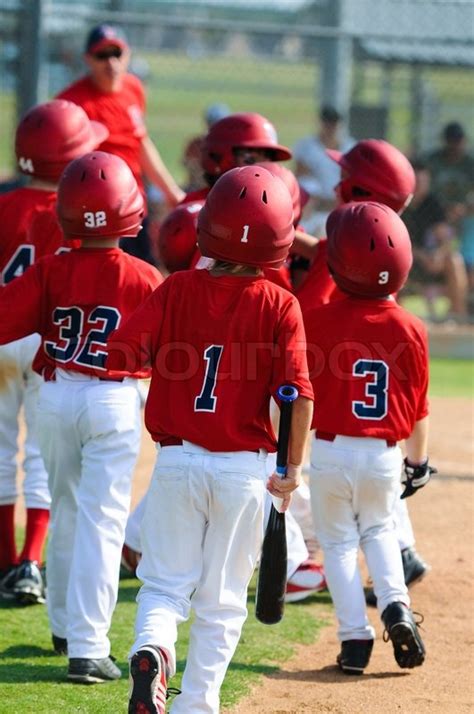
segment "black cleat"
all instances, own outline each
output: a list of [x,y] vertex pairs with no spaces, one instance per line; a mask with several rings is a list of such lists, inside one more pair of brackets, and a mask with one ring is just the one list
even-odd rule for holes
[[15,583],[13,587],[13,593],[16,601],[24,605],[31,604],[45,603],[46,595],[44,581],[39,567],[37,562],[28,560],[24,560],[17,568],[16,573]]
[[337,658],[337,662],[340,668],[344,673],[354,675],[362,675],[364,670],[368,666],[373,646],[373,639],[369,640],[349,640],[341,642],[341,650]]
[[15,595],[13,589],[16,582],[16,577],[18,566],[16,565],[12,565],[5,569],[0,572],[0,598],[4,600],[8,600],[12,601],[15,599]]
[[63,655],[67,656],[68,653],[67,648],[67,639],[59,637],[53,634],[52,635],[52,642],[55,653],[59,655]]
[[[419,555],[413,547],[408,547],[401,551],[403,570],[404,574],[405,586],[410,587],[421,580],[429,571],[431,568]],[[377,607],[377,599],[373,588],[365,588],[365,598],[367,606]]]
[[140,649],[132,658],[130,664],[130,677],[133,685],[129,702],[128,714],[165,714],[167,694],[167,680],[168,672],[165,658],[160,649],[153,646],[147,646]]
[[382,615],[382,620],[385,626],[384,641],[391,640],[393,646],[395,659],[400,668],[414,668],[423,664],[425,657],[425,648],[421,638],[411,610],[401,602],[395,602],[386,607]]
[[67,676],[68,680],[74,683],[89,684],[102,683],[115,680],[121,678],[121,672],[114,662],[114,658],[109,656],[101,659],[75,658],[70,658]]

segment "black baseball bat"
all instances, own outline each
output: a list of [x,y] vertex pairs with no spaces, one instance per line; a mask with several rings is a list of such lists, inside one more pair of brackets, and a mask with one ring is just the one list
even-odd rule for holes
[[[287,550],[285,514],[278,511],[272,503],[263,543],[258,577],[256,597],[256,619],[265,624],[275,624],[283,618],[287,576]],[[288,454],[288,446],[291,427],[291,419],[293,402],[298,396],[298,390],[289,384],[280,387],[277,393],[281,403],[276,472],[283,478],[286,474]]]

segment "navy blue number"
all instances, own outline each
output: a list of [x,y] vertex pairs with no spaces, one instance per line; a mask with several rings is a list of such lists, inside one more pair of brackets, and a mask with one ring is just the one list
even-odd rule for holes
[[100,346],[105,346],[108,337],[111,332],[117,328],[120,320],[120,314],[116,308],[104,306],[97,306],[91,313],[88,320],[89,324],[99,326],[95,329],[91,329],[88,333],[83,346],[77,356],[74,360],[77,364],[89,367],[103,368],[104,363],[107,352],[100,349]]
[[21,275],[34,263],[35,249],[34,245],[20,245],[15,252],[5,267],[2,276],[2,282],[5,285]]
[[374,378],[366,383],[365,391],[366,401],[352,401],[352,412],[357,418],[364,419],[381,420],[386,416],[388,409],[388,393],[389,369],[387,364],[380,360],[372,360],[360,359],[353,364],[353,376],[364,377],[369,375]]
[[44,349],[49,356],[56,361],[67,363],[73,358],[78,346],[83,324],[83,310],[75,306],[66,308],[59,307],[54,310],[53,315],[53,323],[60,326],[59,333],[59,343],[46,341],[44,345]]
[[215,385],[216,387],[217,374],[220,360],[223,350],[223,346],[219,345],[210,345],[204,352],[204,358],[207,363],[206,368],[203,385],[199,396],[195,400],[194,411],[215,412],[218,398],[214,396]]

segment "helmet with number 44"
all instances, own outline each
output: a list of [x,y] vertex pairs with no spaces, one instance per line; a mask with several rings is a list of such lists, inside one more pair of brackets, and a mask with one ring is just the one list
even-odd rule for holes
[[133,174],[124,160],[117,156],[103,152],[97,151],[88,154],[70,163],[62,175],[58,189],[57,211],[60,224],[66,237],[84,239],[130,237],[136,237],[140,229],[144,214],[144,202]]
[[234,263],[258,267],[279,268],[284,262],[294,238],[292,199],[288,190],[282,180],[260,166],[255,165],[232,169],[220,177],[209,193],[198,219],[198,245],[203,256]]
[[393,210],[386,206],[375,202],[353,202],[339,206],[329,215],[326,226],[328,239],[328,266],[338,287],[347,293],[365,297],[383,297],[399,291],[406,281],[412,262],[412,254],[410,238],[405,224]]

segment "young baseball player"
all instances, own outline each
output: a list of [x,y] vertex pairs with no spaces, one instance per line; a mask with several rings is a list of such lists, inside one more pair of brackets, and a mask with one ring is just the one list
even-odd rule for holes
[[343,672],[360,675],[368,664],[374,640],[374,631],[367,619],[364,594],[357,563],[358,549],[362,547],[373,583],[379,611],[399,667],[410,668],[423,664],[425,650],[413,618],[392,516],[395,500],[400,498],[400,476],[402,457],[397,442],[406,439],[405,491],[402,497],[409,496],[428,482],[430,475],[427,453],[428,419],[428,354],[426,330],[422,322],[399,306],[391,296],[403,286],[412,262],[410,239],[403,222],[390,208],[374,202],[347,203],[331,213],[327,223],[329,268],[345,298],[308,312],[305,319],[315,404],[312,427],[316,430],[312,444],[310,481],[316,533],[323,549],[326,575],[339,623],[338,635],[342,645],[337,661]]
[[[131,675],[133,683],[128,712],[164,713],[167,681],[176,671],[175,646],[178,624],[189,618],[191,606],[195,612],[181,694],[173,701],[172,713],[219,712],[219,691],[246,618],[247,588],[262,545],[265,484],[273,495],[284,495],[285,509],[300,478],[300,471],[312,407],[312,392],[307,377],[305,341],[300,310],[292,294],[265,279],[261,268],[278,268],[285,259],[293,239],[291,198],[283,183],[261,167],[248,167],[230,170],[214,185],[199,216],[198,241],[202,255],[216,260],[212,269],[175,272],[109,341],[107,368],[120,369],[130,360],[137,365],[152,364],[152,380],[145,412],[146,424],[154,440],[161,445],[148,496],[142,527],[143,556],[137,571],[143,584],[139,594],[135,642],[131,651]],[[289,450],[288,479],[267,478],[267,455],[277,448],[269,412],[270,398],[285,381],[297,386],[300,395],[295,403]]]
[[[47,483],[47,476],[37,443],[35,421],[37,396],[41,378],[32,369],[33,358],[40,344],[40,335],[32,334],[0,348],[0,594],[4,600],[19,601],[24,604],[44,602],[45,592],[40,566],[48,526],[50,499]],[[68,162],[97,147],[109,133],[99,122],[90,121],[82,108],[64,100],[56,100],[34,107],[21,120],[17,128],[15,146],[18,169],[31,179],[29,184],[0,196],[0,284],[4,287],[20,276],[41,257],[73,247],[79,242],[69,242],[66,248],[56,215],[56,196],[58,179]],[[24,464],[25,477],[23,486],[26,508],[26,532],[22,551],[17,553],[15,542],[16,464],[19,410],[23,404],[27,428]]]
[[52,502],[47,558],[47,606],[55,650],[69,653],[68,679],[82,684],[118,679],[120,672],[109,655],[110,645],[107,635],[117,595],[120,557],[130,499],[131,478],[139,447],[140,424],[139,401],[136,379],[148,375],[148,371],[133,364],[121,371],[103,368],[107,336],[133,313],[163,280],[156,269],[118,249],[119,237],[137,235],[143,214],[143,200],[131,171],[121,158],[95,151],[69,164],[62,176],[58,191],[58,217],[66,237],[84,241],[81,248],[67,253],[45,257],[0,292],[0,344],[38,332],[42,341],[32,367],[46,380],[40,388],[37,416],[38,439],[48,476]]

